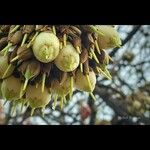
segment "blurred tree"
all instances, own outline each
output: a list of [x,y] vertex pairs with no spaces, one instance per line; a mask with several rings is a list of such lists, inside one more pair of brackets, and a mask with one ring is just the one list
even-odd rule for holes
[[44,118],[39,111],[36,111],[33,117],[30,117],[30,108],[24,108],[22,113],[20,113],[20,109],[18,108],[15,115],[11,117],[10,113],[12,105],[7,103],[5,106],[5,115],[1,104],[0,107],[0,124],[22,124],[26,125],[33,124],[50,124],[61,125],[66,124],[70,125],[74,124],[89,125],[87,124],[96,125],[104,125],[119,124],[123,125],[128,124],[150,124],[150,26],[146,25],[126,26],[128,25],[118,25],[117,28],[121,36],[122,40],[122,47],[110,50],[110,56],[114,59],[114,63],[110,64],[109,68],[113,78],[111,81],[106,79],[101,76],[97,77],[97,85],[94,91],[97,99],[95,103],[90,96],[85,93],[77,91],[74,91],[74,95],[71,101],[68,102],[61,112],[59,108],[55,110],[51,110],[51,103],[46,109]]

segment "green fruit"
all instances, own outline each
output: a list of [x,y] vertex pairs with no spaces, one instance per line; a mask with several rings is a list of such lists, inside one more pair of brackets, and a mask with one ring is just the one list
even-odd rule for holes
[[141,108],[142,105],[141,104],[139,101],[135,100],[133,103],[133,107],[137,110]]
[[22,88],[23,86],[20,79],[18,78],[13,77],[15,76],[10,76],[10,77],[3,80],[1,87],[1,89],[3,97],[4,98],[7,100],[11,101],[12,100],[17,100],[21,98],[24,94],[24,92],[22,92]]
[[43,108],[50,102],[51,98],[51,94],[49,93],[47,88],[46,87],[44,91],[42,94],[41,87],[43,85],[39,84],[37,88],[36,85],[28,85],[26,92],[26,100],[27,98],[29,102],[29,106],[30,104],[31,108],[35,109],[38,108]]
[[127,109],[129,113],[133,114],[134,112],[134,110],[132,106],[127,106]]
[[15,66],[12,65],[8,63],[8,55],[5,56],[1,55],[0,56],[0,79],[5,78],[9,76],[13,73]]
[[90,92],[90,93],[94,90],[96,82],[96,77],[94,72],[92,71],[90,71],[88,77],[89,75],[89,80],[91,84],[91,89],[87,80],[86,74],[85,76],[80,70],[77,70],[75,77],[75,86],[78,90],[83,91]]
[[111,48],[120,47],[121,43],[121,40],[119,35],[117,31],[112,26],[106,25],[96,25],[96,27],[99,31],[103,33],[105,35],[99,35],[98,38],[98,44],[100,49],[107,49]]
[[55,65],[62,71],[66,72],[70,72],[76,69],[79,65],[80,60],[79,59],[79,55],[78,53],[71,43],[67,43],[66,47],[65,47],[62,49],[61,50],[59,54],[55,60]]
[[66,77],[68,78],[62,83],[64,84],[60,84],[58,80],[53,80],[51,86],[51,92],[54,94],[56,94],[60,97],[66,96],[68,93],[69,95],[69,93],[71,89],[71,78],[70,77]]
[[56,58],[59,53],[59,40],[56,35],[52,34],[54,33],[43,32],[41,33],[36,37],[34,42],[33,45],[33,52],[36,58],[40,61],[44,63],[48,63],[52,61]]

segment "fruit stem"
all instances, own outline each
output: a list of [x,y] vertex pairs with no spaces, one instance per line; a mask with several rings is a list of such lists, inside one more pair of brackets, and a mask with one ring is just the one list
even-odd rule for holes
[[42,94],[44,92],[45,84],[46,77],[46,73],[43,73],[42,78]]
[[23,46],[27,38],[27,35],[29,34],[26,33],[23,38],[21,45],[22,46]]
[[90,49],[90,50],[95,61],[99,64],[99,60],[98,60],[96,55],[95,54],[93,49]]
[[32,117],[34,113],[35,109],[36,108],[32,108],[31,111],[30,117],[31,116]]
[[84,64],[80,63],[80,71],[83,72],[83,65]]
[[52,26],[53,35],[54,33],[56,36],[56,30],[55,26]]
[[20,26],[21,25],[16,25],[10,32],[10,34],[16,31]]
[[26,101],[22,101],[21,106],[21,113],[22,113],[24,105],[25,105]]
[[66,34],[64,34],[63,37],[63,42],[65,48],[67,44],[67,42],[66,44],[67,38]]
[[23,84],[21,85],[20,94],[20,100],[23,95]]
[[39,84],[37,83],[36,83],[35,87],[36,85],[36,87],[37,89]]
[[71,99],[73,92],[73,76],[71,76],[70,81],[70,91],[69,95],[70,99]]
[[14,57],[10,62],[11,62],[11,63],[19,59],[19,56]]
[[90,89],[90,91],[92,91],[92,87],[89,77],[90,76],[86,74],[86,78]]
[[63,108],[63,101],[64,101],[63,97],[61,97],[60,101],[60,105],[61,111]]
[[27,102],[26,110],[29,106],[29,102]]
[[76,51],[77,49],[78,54],[81,54],[81,51],[79,46],[76,46]]
[[13,116],[16,110],[17,102],[14,101],[14,103],[11,114],[13,115],[11,116]]
[[35,39],[39,32],[36,32],[35,34],[27,46],[28,49],[30,47],[32,43]]
[[91,91],[90,95],[95,102],[96,100],[96,99],[93,93]]
[[95,43],[94,41],[96,49],[99,54],[101,54],[99,46],[97,40],[95,40]]
[[24,83],[23,90],[24,91],[25,91],[28,83],[28,79],[26,78]]
[[63,48],[63,44],[64,43],[60,42],[60,50]]
[[8,43],[8,44],[2,51],[1,49],[1,53],[4,53],[4,56],[6,56],[9,49],[12,45],[12,43]]
[[91,59],[92,59],[92,53],[90,52],[88,57]]
[[42,114],[42,116],[43,118],[45,114],[44,110],[45,112],[45,108],[44,106],[41,110]]
[[12,65],[13,64],[9,64],[9,65],[4,73],[2,77],[2,79],[4,79]]
[[56,94],[54,98],[54,101],[52,109],[55,110],[57,104],[58,94]]
[[63,97],[64,101],[64,103],[65,105],[67,101],[66,100],[65,94]]
[[108,59],[109,57],[110,61],[114,62],[114,61],[108,54]]
[[108,76],[101,68],[97,67],[97,68],[99,71],[101,73],[107,78],[110,80],[111,80],[111,76]]

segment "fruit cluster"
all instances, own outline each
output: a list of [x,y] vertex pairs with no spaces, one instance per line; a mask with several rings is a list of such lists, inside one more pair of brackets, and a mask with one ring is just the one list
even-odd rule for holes
[[53,108],[54,110],[57,104],[57,99],[59,100],[61,109],[68,98],[71,98],[74,88],[83,91],[89,92],[94,99],[96,99],[92,93],[95,87],[96,81],[96,75],[102,74],[110,80],[111,76],[107,68],[109,61],[113,61],[106,51],[107,49],[121,46],[121,41],[118,33],[112,25],[41,25],[1,25],[0,30],[0,97],[8,101],[13,102],[14,106],[21,103],[23,107],[26,104],[32,107],[31,116],[36,108],[43,108],[40,110],[44,110],[45,106],[49,103],[52,98],[53,102]]
[[133,93],[128,97],[127,98],[128,105],[127,108],[130,114],[140,116],[144,115],[145,112],[150,110],[150,96],[146,93],[138,91],[139,92]]

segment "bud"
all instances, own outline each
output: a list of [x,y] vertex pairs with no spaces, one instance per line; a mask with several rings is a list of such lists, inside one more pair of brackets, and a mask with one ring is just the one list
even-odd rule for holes
[[87,49],[83,48],[81,53],[80,56],[80,63],[84,63],[88,58],[88,53]]
[[23,33],[28,33],[28,34],[33,32],[35,29],[35,25],[25,25],[23,28]]
[[18,48],[17,52],[17,56],[10,61],[13,62],[17,60],[25,61],[33,57],[33,53],[31,48],[27,48],[27,44],[24,44],[24,45]]
[[1,31],[5,33],[9,31],[10,27],[10,25],[2,25],[0,29]]
[[6,46],[8,42],[7,41],[7,37],[4,37],[0,39],[0,50],[1,50]]
[[98,54],[97,57],[100,63],[103,64],[108,65],[109,63],[109,57],[105,50],[101,50],[101,54]]
[[24,85],[23,90],[25,90],[29,80],[32,78],[34,78],[39,75],[40,71],[40,63],[38,61],[32,60],[31,61],[27,61],[22,63],[22,64],[19,68],[18,70],[21,71],[21,72],[25,78],[25,82]]
[[18,31],[14,33],[10,38],[10,43],[12,43],[12,45],[17,45],[18,44],[22,41],[23,35],[21,31]]

